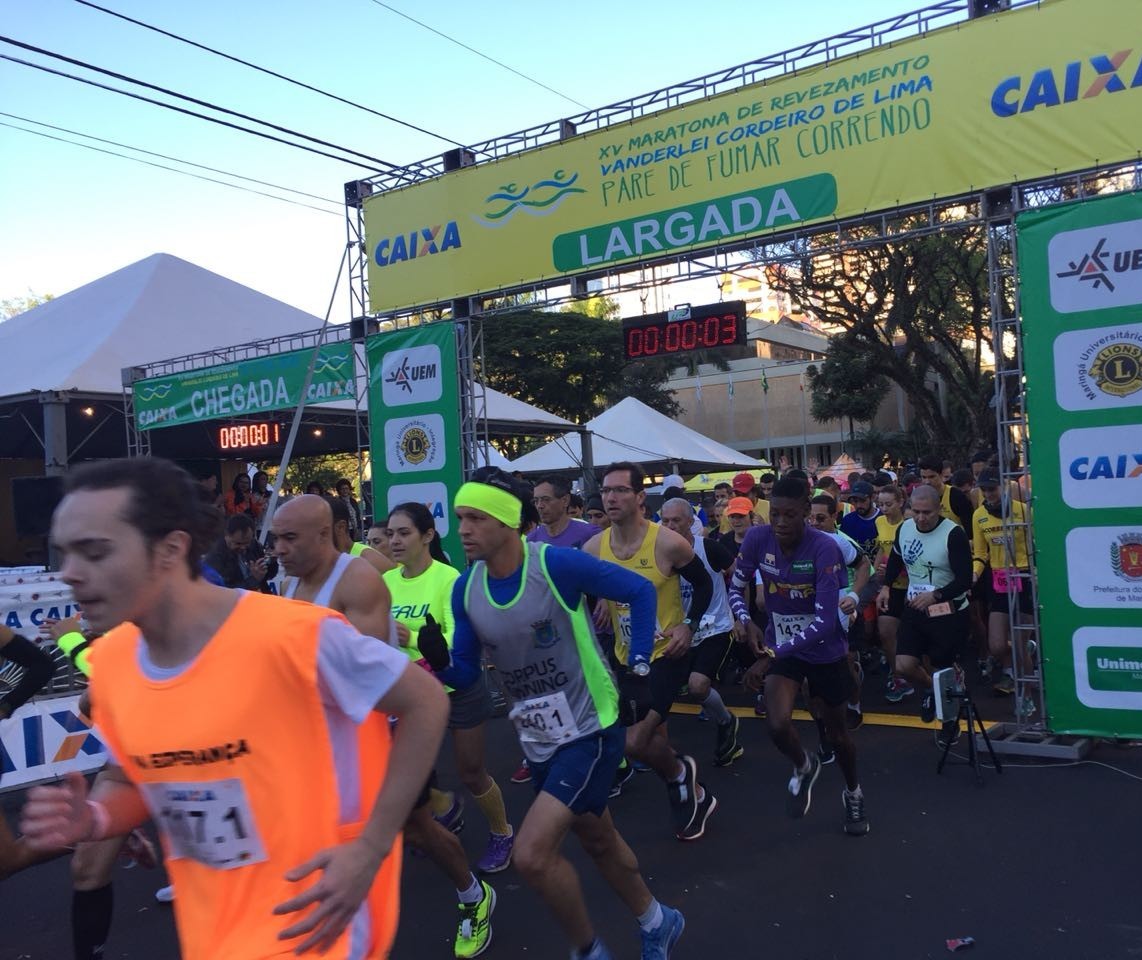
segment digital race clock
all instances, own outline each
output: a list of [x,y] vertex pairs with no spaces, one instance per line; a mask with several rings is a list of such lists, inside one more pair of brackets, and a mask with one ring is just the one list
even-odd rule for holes
[[249,422],[234,422],[215,425],[211,426],[212,438],[220,452],[242,454],[262,452],[279,447],[284,443],[287,432],[278,421],[251,421]]
[[622,323],[625,360],[659,357],[730,346],[742,346],[746,344],[746,312],[744,300],[695,307],[685,306],[663,313],[624,319]]

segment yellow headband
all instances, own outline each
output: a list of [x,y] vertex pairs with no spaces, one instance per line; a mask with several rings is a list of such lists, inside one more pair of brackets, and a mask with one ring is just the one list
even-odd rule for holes
[[457,492],[454,503],[455,508],[465,507],[479,510],[490,515],[505,525],[517,530],[521,525],[522,501],[511,493],[491,485],[475,482],[466,482]]

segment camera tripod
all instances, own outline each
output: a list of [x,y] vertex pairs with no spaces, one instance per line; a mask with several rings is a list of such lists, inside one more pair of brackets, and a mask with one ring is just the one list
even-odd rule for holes
[[[960,721],[966,720],[968,743],[968,761],[975,773],[977,785],[982,785],[983,781],[981,760],[975,737],[976,726],[986,746],[997,775],[1002,773],[1002,766],[992,746],[991,741],[966,686],[958,690],[946,692],[946,698],[957,699],[959,704],[956,720],[958,730]],[[937,774],[941,773],[954,741],[950,738],[945,744],[937,768]]]

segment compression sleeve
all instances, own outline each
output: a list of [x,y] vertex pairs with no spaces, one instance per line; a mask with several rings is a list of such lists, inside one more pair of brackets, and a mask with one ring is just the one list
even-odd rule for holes
[[706,537],[705,543],[706,558],[711,568],[719,572],[729,569],[734,564],[734,556],[720,541],[712,537]]
[[565,605],[575,610],[586,594],[629,605],[631,610],[630,664],[649,663],[654,644],[657,613],[657,597],[653,584],[647,579],[616,564],[601,560],[583,551],[549,547],[545,553],[545,563],[553,584]]
[[949,496],[949,506],[956,515],[965,531],[970,531],[972,524],[972,519],[974,508],[969,497],[956,487],[952,487]]
[[678,575],[690,583],[693,592],[687,616],[693,624],[698,625],[705,614],[713,597],[713,584],[709,573],[699,558],[695,554],[687,564],[677,570]]
[[741,545],[728,593],[731,609],[736,620],[745,624],[750,620],[746,590],[753,580],[758,568],[758,559],[759,551],[757,545],[762,527],[754,527],[748,531]]
[[451,596],[452,628],[451,663],[447,669],[436,674],[441,682],[458,690],[467,688],[479,679],[481,668],[481,645],[465,609],[464,598],[467,583],[471,573],[470,569],[463,572],[454,583]]
[[903,523],[896,528],[893,546],[888,555],[884,579],[885,584],[893,584],[905,569],[905,565],[900,550],[900,533]]
[[954,527],[949,533],[947,542],[948,556],[954,578],[952,582],[939,589],[941,599],[950,600],[959,597],[972,587],[972,564],[971,547],[966,534],[962,528]]

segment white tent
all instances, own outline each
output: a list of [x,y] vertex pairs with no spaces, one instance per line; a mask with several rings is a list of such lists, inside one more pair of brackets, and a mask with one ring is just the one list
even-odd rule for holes
[[122,368],[243,343],[312,330],[322,325],[319,318],[171,255],[157,253],[0,323],[0,357],[4,358],[0,389],[6,397],[37,391],[76,391],[84,393],[120,394]]
[[[584,428],[591,433],[592,459],[597,467],[616,461],[627,460],[649,467],[671,468],[671,464],[687,474],[711,467],[759,468],[760,462],[672,420],[629,396],[588,422]],[[582,450],[579,435],[568,434],[513,461],[511,467],[526,474],[582,469]]]

